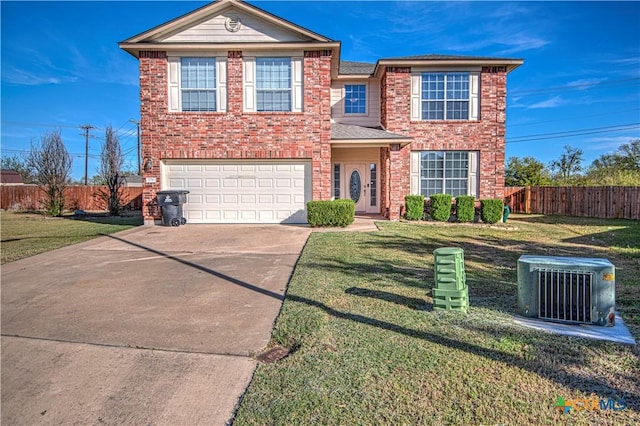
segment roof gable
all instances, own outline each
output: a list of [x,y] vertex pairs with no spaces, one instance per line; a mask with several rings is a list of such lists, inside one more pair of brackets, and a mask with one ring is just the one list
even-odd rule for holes
[[122,44],[137,43],[186,43],[194,42],[217,43],[254,42],[333,42],[328,38],[313,32],[239,0],[218,0],[210,4],[166,23],[123,41]]

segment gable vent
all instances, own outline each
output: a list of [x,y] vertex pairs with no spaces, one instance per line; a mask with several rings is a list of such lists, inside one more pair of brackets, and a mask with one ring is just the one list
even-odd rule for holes
[[228,17],[227,17],[225,21],[225,28],[230,32],[238,32],[241,27],[241,22],[240,18],[236,15],[232,15]]

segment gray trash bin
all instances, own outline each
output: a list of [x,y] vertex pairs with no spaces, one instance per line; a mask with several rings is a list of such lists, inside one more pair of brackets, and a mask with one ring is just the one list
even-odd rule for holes
[[162,224],[166,226],[178,226],[186,224],[186,219],[183,215],[183,204],[186,203],[186,195],[190,192],[186,190],[165,190],[156,192],[159,207],[161,208],[162,216]]

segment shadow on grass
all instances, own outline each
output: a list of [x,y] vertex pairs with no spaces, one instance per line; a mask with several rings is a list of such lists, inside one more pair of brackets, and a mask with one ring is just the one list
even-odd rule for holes
[[70,215],[62,217],[63,219],[110,225],[122,225],[139,226],[143,225],[143,217],[139,214],[116,216],[110,215],[106,213],[89,213],[85,215]]
[[[419,339],[478,356],[498,362],[502,362],[526,370],[572,389],[588,394],[595,392],[602,395],[614,393],[624,398],[627,402],[629,409],[637,411],[640,404],[640,396],[636,392],[621,388],[617,388],[602,380],[586,377],[578,373],[572,373],[562,368],[541,360],[528,360],[499,350],[483,347],[470,343],[453,339],[437,334],[405,327],[389,322],[354,313],[344,312],[333,308],[321,302],[287,292],[286,300],[293,302],[300,303],[320,310],[333,317],[358,323],[397,333],[412,338]],[[119,237],[111,235],[106,236],[110,238],[166,258],[186,266],[191,267],[231,283],[263,295],[281,300],[284,296],[200,265]],[[365,289],[357,287],[345,289],[345,293],[360,297],[370,297],[406,306],[425,305],[421,299],[406,297],[383,291]],[[577,359],[576,366],[587,354],[577,353],[568,354]],[[547,342],[545,346],[553,349],[553,342]],[[336,268],[343,268],[343,265],[332,265]],[[486,333],[491,333],[492,329],[485,329]]]
[[558,369],[552,369],[540,362],[531,361],[500,351],[449,338],[436,334],[404,327],[385,321],[361,315],[339,311],[320,302],[288,293],[287,300],[300,303],[317,308],[334,317],[379,328],[404,335],[408,337],[427,341],[453,349],[458,350],[495,361],[506,363],[542,376],[565,386],[584,393],[588,395],[594,392],[601,394],[611,394],[612,391],[626,400],[629,408],[636,411],[640,403],[640,395],[626,389],[616,388],[601,380],[593,379]]
[[385,301],[410,308],[411,309],[423,311],[431,311],[433,308],[431,304],[427,304],[424,299],[408,297],[384,291],[367,289],[356,287],[352,287],[345,290],[346,294],[377,299]]

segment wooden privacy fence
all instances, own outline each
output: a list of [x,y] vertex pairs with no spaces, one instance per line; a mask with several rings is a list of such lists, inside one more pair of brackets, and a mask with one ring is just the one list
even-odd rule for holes
[[599,186],[595,187],[569,186],[534,186],[530,187],[505,187],[505,201],[513,212],[541,214],[606,218],[616,218],[640,220],[640,187],[622,186]]
[[[0,208],[6,210],[31,211],[42,210],[45,199],[45,195],[38,186],[32,185],[0,185],[1,197]],[[106,201],[101,194],[108,194],[107,186],[68,186],[65,191],[65,208],[69,210],[106,211],[107,207]],[[132,210],[142,210],[142,187],[125,187],[120,190],[122,190],[122,198],[125,209]]]

